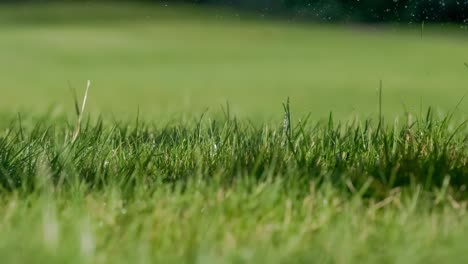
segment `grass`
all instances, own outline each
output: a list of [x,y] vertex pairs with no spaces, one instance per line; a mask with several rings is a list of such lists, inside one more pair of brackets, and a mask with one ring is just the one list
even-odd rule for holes
[[[5,263],[374,263],[465,263],[468,230],[467,205],[468,163],[466,113],[462,97],[466,89],[466,37],[458,34],[466,29],[452,26],[425,25],[422,40],[420,27],[311,25],[257,19],[227,10],[200,10],[184,7],[73,5],[1,6],[0,72],[4,72],[0,102],[0,259]],[[70,88],[81,87],[89,78],[84,94],[78,93],[71,104]]]
[[[2,41],[0,41],[0,71],[9,73],[2,76],[2,93],[0,104],[1,112],[34,111],[43,112],[54,106],[51,111],[68,112],[65,98],[69,98],[69,82],[74,88],[82,87],[86,80],[92,79],[95,88],[89,102],[89,112],[132,118],[140,108],[141,117],[149,119],[201,114],[207,107],[216,111],[229,100],[232,112],[241,117],[264,121],[276,117],[277,106],[288,96],[293,101],[296,113],[302,115],[310,113],[315,120],[325,117],[333,110],[336,118],[346,120],[357,116],[363,120],[377,114],[376,99],[380,80],[384,81],[384,114],[390,118],[398,116],[404,108],[416,112],[431,105],[443,115],[449,111],[467,91],[468,75],[463,63],[468,61],[468,40],[465,26],[449,25],[445,26],[426,24],[422,40],[420,25],[322,25],[275,21],[259,20],[260,16],[239,14],[228,10],[201,11],[193,8],[132,6],[111,7],[87,4],[49,6],[2,6],[0,12]],[[459,110],[466,115],[466,104]]]
[[352,124],[335,123],[332,118],[326,123],[295,122],[291,117],[289,104],[285,104],[285,123],[276,125],[272,124],[257,125],[239,120],[228,114],[222,119],[201,118],[197,121],[157,124],[141,122],[107,124],[101,119],[84,119],[77,137],[75,126],[64,117],[56,120],[47,116],[29,116],[11,117],[0,137],[0,171],[2,208],[0,215],[0,256],[7,263],[42,262],[55,263],[176,262],[198,263],[241,262],[309,262],[332,263],[390,262],[415,263],[448,261],[452,263],[461,262],[466,256],[463,248],[468,230],[466,218],[467,151],[466,130],[463,125],[453,127],[449,118],[437,120],[429,112],[426,119],[389,126],[370,121]]

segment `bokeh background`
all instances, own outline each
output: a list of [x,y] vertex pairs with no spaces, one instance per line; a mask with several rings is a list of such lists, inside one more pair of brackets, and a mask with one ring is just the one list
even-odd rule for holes
[[[257,120],[267,120],[282,117],[282,103],[290,96],[293,112],[299,116],[309,114],[316,119],[326,118],[330,111],[339,119],[374,117],[377,113],[379,82],[383,83],[383,113],[392,118],[407,112],[421,114],[430,105],[441,115],[454,108],[468,90],[468,26],[468,1],[459,0],[433,1],[333,0],[311,1],[300,0],[122,1],[0,1],[0,112],[73,113],[72,87],[82,94],[87,80],[92,80],[88,111],[95,115],[113,116],[117,118],[134,117],[138,111],[142,117],[153,119],[182,116],[189,117],[208,111],[218,113],[227,102],[236,115]],[[462,103],[458,111],[461,116],[466,115],[468,108]]]

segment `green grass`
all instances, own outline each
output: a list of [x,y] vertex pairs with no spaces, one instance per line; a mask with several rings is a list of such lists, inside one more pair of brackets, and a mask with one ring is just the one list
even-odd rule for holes
[[[76,4],[49,6],[0,6],[0,69],[2,73],[0,103],[0,257],[2,263],[417,263],[465,263],[468,232],[467,203],[468,166],[466,106],[461,98],[466,92],[468,78],[466,29],[454,26],[425,25],[422,39],[420,26],[320,25],[258,19],[255,14],[246,15],[227,10],[200,10],[182,6],[156,7],[125,5],[112,7]],[[68,86],[68,82],[80,92],[89,78],[92,82],[84,112]],[[383,104],[379,105],[379,80],[383,80]]]
[[[319,25],[294,22],[259,20],[260,15],[245,15],[229,10],[197,10],[172,6],[164,7],[131,6],[111,7],[77,4],[73,6],[1,7],[0,12],[0,72],[7,73],[2,75],[0,105],[2,111],[42,111],[53,104],[59,112],[66,111],[69,95],[68,81],[76,88],[81,88],[89,78],[93,81],[94,87],[89,110],[94,113],[135,116],[139,106],[142,117],[163,118],[169,115],[189,115],[194,112],[201,113],[208,107],[217,111],[220,105],[229,100],[233,112],[242,117],[264,120],[273,118],[278,106],[287,96],[294,102],[296,114],[312,113],[314,118],[323,118],[332,110],[336,117],[344,120],[356,116],[364,119],[377,113],[376,97],[380,79],[384,84],[384,113],[391,118],[401,114],[403,108],[417,112],[431,105],[444,114],[451,109],[468,90],[468,70],[463,64],[468,61],[468,41],[466,28],[457,26],[426,25],[422,39],[420,25]],[[461,109],[465,114],[468,108],[464,104]]]
[[397,126],[383,126],[370,122],[360,124],[312,123],[300,123],[286,118],[285,124],[255,124],[229,118],[160,124],[141,122],[104,124],[102,120],[85,119],[78,136],[73,140],[75,128],[70,121],[43,116],[12,117],[0,136],[0,178],[1,182],[0,239],[0,256],[5,263],[101,263],[132,262],[143,263],[166,262],[183,263],[308,262],[331,263],[438,263],[442,261],[461,264],[466,257],[464,249],[468,227],[466,208],[467,161],[466,130],[463,126],[451,127],[449,119],[437,120],[428,115],[428,119],[405,122]]

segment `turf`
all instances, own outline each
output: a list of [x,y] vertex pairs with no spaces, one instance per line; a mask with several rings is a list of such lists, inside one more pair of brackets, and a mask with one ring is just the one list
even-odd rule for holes
[[466,256],[463,246],[467,232],[465,192],[467,177],[466,129],[462,125],[450,128],[451,119],[434,120],[429,111],[426,119],[390,126],[369,121],[359,124],[336,124],[332,118],[326,123],[293,122],[286,104],[284,124],[255,125],[229,116],[227,110],[225,119],[203,119],[182,123],[153,124],[141,122],[105,124],[101,119],[84,119],[75,138],[76,125],[63,118],[28,116],[12,117],[0,138],[0,175],[2,192],[0,255],[6,263],[42,262],[57,263],[174,262],[178,263],[265,262],[373,263],[378,262],[421,263],[447,261],[452,263],[461,262]]
[[[466,29],[453,26],[426,26],[422,35],[419,27],[389,25],[377,27],[324,25],[258,19],[255,15],[244,15],[228,10],[200,10],[186,7],[106,6],[76,4],[49,6],[1,6],[0,71],[6,73],[2,77],[0,105],[0,258],[2,263],[397,263],[465,263],[468,228],[466,213],[468,173],[467,131],[462,97],[468,72],[464,65],[467,39],[462,33]],[[81,91],[87,79],[93,79],[84,110],[81,106]],[[67,81],[79,91],[74,103]],[[382,93],[378,93],[379,79],[383,80]]]
[[[2,75],[2,91],[0,106],[3,111],[43,111],[54,105],[57,112],[66,112],[70,85],[81,89],[88,78],[93,81],[94,87],[88,111],[99,114],[134,117],[139,106],[142,117],[150,119],[204,112],[206,108],[217,110],[229,100],[233,112],[242,117],[260,120],[267,120],[276,116],[277,107],[289,96],[294,103],[295,112],[301,115],[311,113],[315,119],[325,118],[331,110],[336,117],[345,120],[356,116],[365,119],[377,113],[377,90],[382,79],[384,88],[384,113],[390,118],[400,115],[404,109],[416,112],[429,106],[442,113],[449,111],[467,91],[468,70],[463,64],[468,61],[468,42],[466,27],[454,25],[425,25],[421,38],[421,25],[320,25],[291,21],[272,21],[255,14],[246,15],[227,10],[202,10],[172,6],[109,6],[75,4],[69,5],[27,7],[8,6],[0,8],[0,59],[0,71],[9,73]],[[464,104],[461,109],[465,114],[468,108]]]

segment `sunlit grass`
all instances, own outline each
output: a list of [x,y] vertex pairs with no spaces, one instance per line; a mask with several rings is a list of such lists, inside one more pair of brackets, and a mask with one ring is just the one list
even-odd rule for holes
[[466,192],[468,169],[466,106],[462,98],[468,87],[466,29],[454,26],[425,25],[422,39],[420,27],[408,25],[322,25],[264,19],[254,14],[245,15],[232,10],[205,10],[182,6],[74,5],[0,6],[0,174],[0,263],[464,263],[468,231]]
[[428,111],[427,118],[393,125],[378,124],[370,121],[359,124],[338,124],[331,119],[326,123],[313,124],[290,119],[287,112],[285,123],[258,125],[238,120],[225,109],[225,119],[202,118],[198,121],[151,124],[143,121],[105,123],[101,120],[84,120],[77,136],[74,122],[43,116],[18,116],[3,120],[0,138],[0,181],[1,185],[0,242],[0,255],[5,263],[41,262],[56,263],[200,262],[204,263],[265,262],[373,263],[377,262],[420,263],[446,261],[453,263],[464,260],[467,229],[466,215],[467,154],[466,147],[466,129],[463,124],[458,125],[449,119],[437,120]]
[[[90,111],[95,113],[133,116],[139,107],[142,116],[151,118],[177,114],[201,113],[208,107],[216,110],[228,100],[234,112],[241,116],[265,120],[273,117],[278,105],[289,95],[294,103],[296,113],[305,114],[311,112],[314,118],[322,118],[332,111],[339,118],[345,119],[355,116],[365,118],[377,113],[376,99],[379,80],[384,82],[384,114],[393,117],[401,113],[403,108],[416,112],[430,105],[445,114],[468,89],[468,73],[463,64],[468,58],[463,57],[468,51],[468,40],[465,29],[454,26],[426,25],[422,39],[419,26],[403,25],[323,25],[294,22],[260,20],[254,15],[244,16],[234,11],[204,11],[188,8],[181,9],[171,6],[104,8],[100,6],[76,6],[70,7],[5,8],[1,10],[4,22],[0,28],[0,71],[9,74],[3,74],[0,103],[3,110],[43,110],[53,104],[64,112],[69,96],[68,83],[81,88],[87,79],[93,80],[96,88],[89,103]],[[466,113],[466,105],[461,105],[461,110]],[[71,11],[74,16],[66,17]]]

